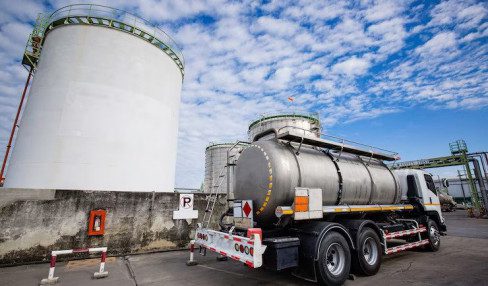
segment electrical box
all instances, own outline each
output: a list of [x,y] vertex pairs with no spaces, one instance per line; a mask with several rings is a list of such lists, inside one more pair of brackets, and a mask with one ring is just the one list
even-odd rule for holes
[[88,229],[88,236],[93,236],[104,235],[105,225],[106,214],[106,210],[91,210],[90,213]]

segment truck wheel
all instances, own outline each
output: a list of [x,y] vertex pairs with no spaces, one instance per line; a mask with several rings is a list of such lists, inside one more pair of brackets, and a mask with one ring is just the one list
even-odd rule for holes
[[428,221],[427,233],[427,237],[429,241],[429,244],[427,244],[427,249],[434,252],[438,251],[440,247],[440,233],[436,222],[432,220]]
[[353,269],[363,274],[369,276],[375,275],[379,271],[381,264],[382,255],[381,250],[381,246],[379,238],[377,234],[372,228],[366,227],[360,234],[358,238],[358,243],[357,250],[355,253],[356,255],[353,260]]
[[319,272],[319,283],[322,285],[342,285],[348,277],[351,265],[351,256],[349,246],[345,238],[340,234],[334,231],[327,233],[322,241],[320,247],[318,264]]

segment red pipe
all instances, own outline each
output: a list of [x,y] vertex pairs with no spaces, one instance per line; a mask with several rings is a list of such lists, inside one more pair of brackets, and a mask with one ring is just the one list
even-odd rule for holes
[[4,158],[0,174],[0,186],[3,186],[3,183],[5,179],[4,174],[6,165],[10,151],[13,139],[17,125],[20,115],[25,97],[26,93],[32,74],[32,67],[31,67],[21,98],[16,115],[11,131],[10,136]]

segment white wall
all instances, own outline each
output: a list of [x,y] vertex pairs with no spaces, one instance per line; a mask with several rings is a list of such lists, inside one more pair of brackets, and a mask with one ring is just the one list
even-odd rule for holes
[[14,188],[38,188],[61,189],[172,192],[174,188],[178,117],[182,76],[176,64],[161,50],[139,38],[124,32],[102,27],[74,25],[56,28],[47,35],[38,69],[35,75],[22,119],[6,176],[5,187]]

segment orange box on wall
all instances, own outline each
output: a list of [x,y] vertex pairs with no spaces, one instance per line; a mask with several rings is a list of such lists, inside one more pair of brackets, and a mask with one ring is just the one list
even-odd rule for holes
[[105,228],[106,210],[91,210],[90,213],[88,229],[88,236],[90,236],[103,235],[104,233]]

